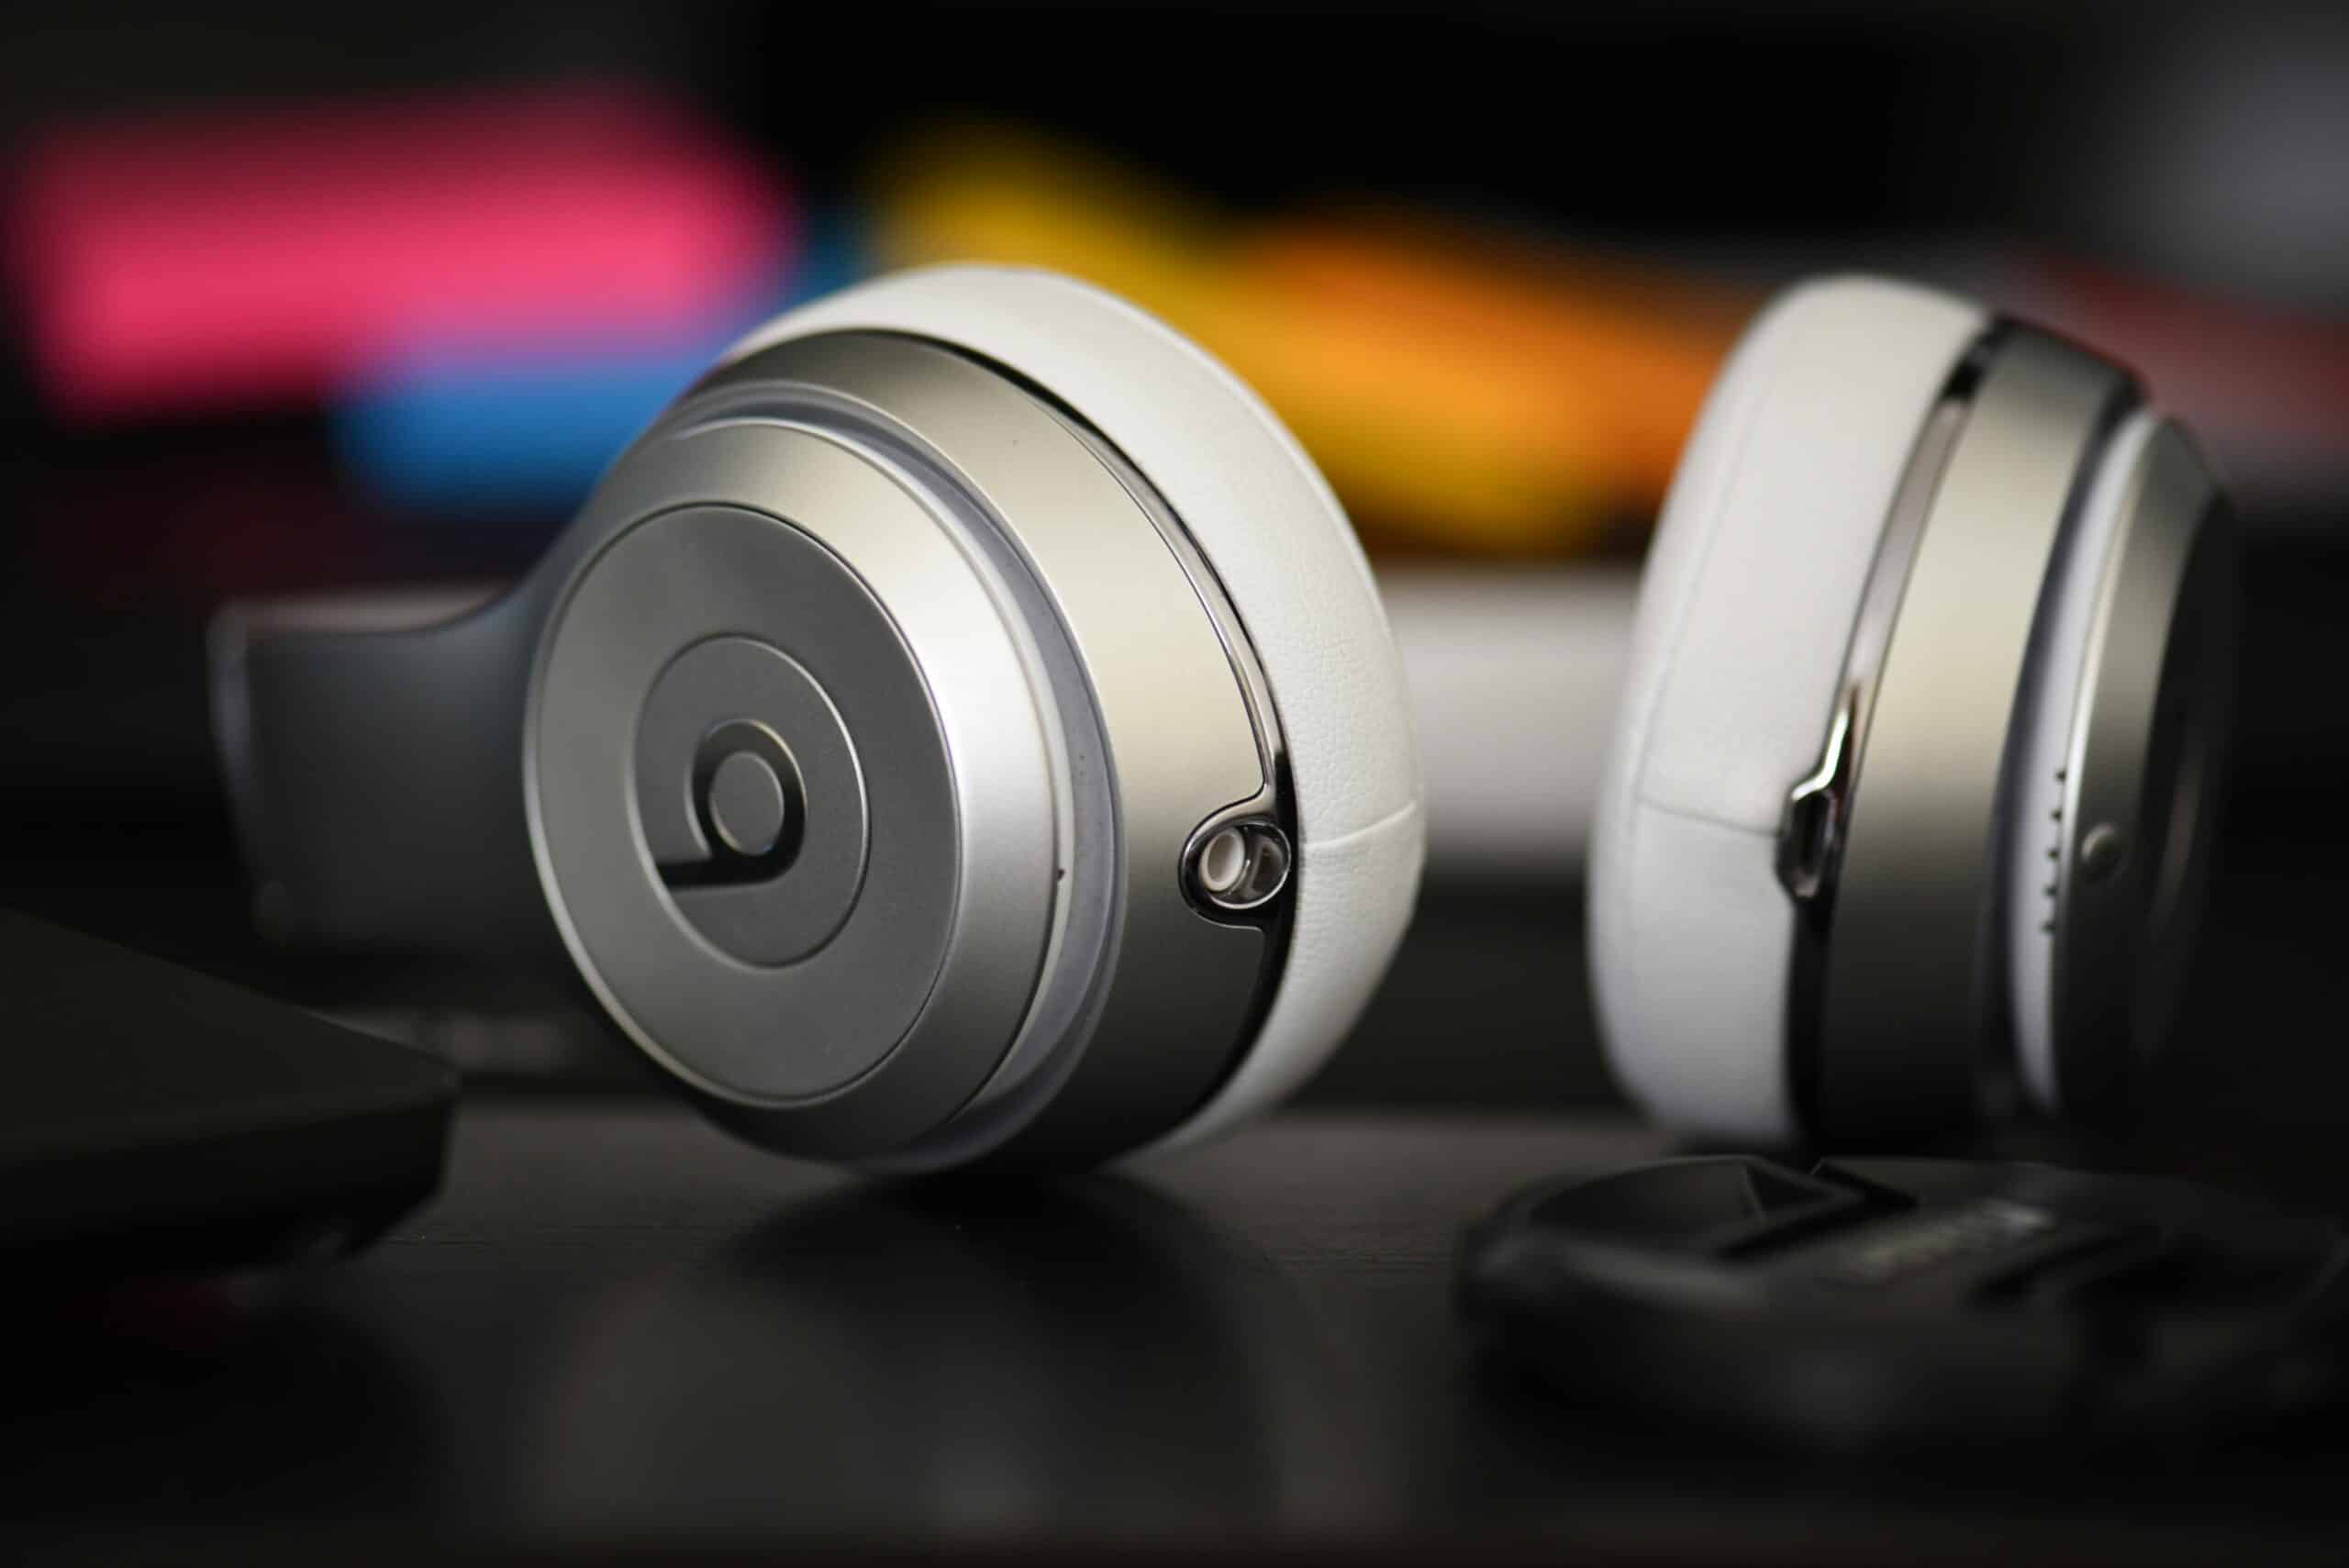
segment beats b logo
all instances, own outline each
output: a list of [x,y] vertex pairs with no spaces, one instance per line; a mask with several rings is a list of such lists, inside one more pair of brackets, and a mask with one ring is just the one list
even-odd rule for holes
[[651,684],[636,725],[635,783],[639,821],[654,866],[680,914],[707,940],[744,962],[768,965],[790,962],[828,941],[854,905],[863,877],[868,835],[865,795],[855,750],[831,700],[803,667],[779,650],[751,637],[720,636],[693,645],[671,662]]
[[693,759],[690,788],[695,816],[708,859],[658,866],[662,881],[673,889],[772,880],[789,866],[805,827],[805,786],[790,751],[771,730],[753,719],[722,722],[704,738]]

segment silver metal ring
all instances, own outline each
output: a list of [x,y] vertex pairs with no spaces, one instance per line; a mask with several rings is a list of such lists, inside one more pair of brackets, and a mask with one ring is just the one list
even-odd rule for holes
[[[1837,714],[1829,718],[1834,764],[1796,788],[1833,789],[1834,851],[1806,901],[1815,906],[1790,976],[1789,1060],[1797,1103],[1812,1135],[1831,1141],[1899,1137],[1950,1126],[1973,1115],[1983,1084],[1994,959],[1988,927],[1997,917],[2001,815],[2009,737],[2053,551],[2114,421],[2136,394],[2125,373],[2053,338],[2009,328],[1987,342],[1962,417],[1942,408],[1927,428],[1892,514],[1867,604],[1897,603],[1874,670],[1873,615],[1864,610]],[[1817,817],[1790,800],[1788,829]],[[1917,528],[1913,550],[1900,549],[1900,528]]]
[[2208,465],[2176,424],[2164,423],[2141,452],[2099,589],[2073,724],[2056,841],[2053,1017],[2059,1089],[2065,1111],[2108,1121],[2127,1115],[2143,1062],[2167,1040],[2197,933],[2220,801],[2235,673],[2236,578],[2232,519]]
[[[1035,389],[935,343],[863,332],[787,341],[722,369],[685,397],[616,467],[559,551],[566,585],[550,616],[526,729],[526,778],[534,847],[551,900],[584,974],[624,1026],[717,1116],[758,1140],[887,1166],[944,1164],[985,1154],[1088,1160],[1145,1141],[1201,1103],[1229,1073],[1280,957],[1279,921],[1208,918],[1186,895],[1183,858],[1202,823],[1252,802],[1286,823],[1276,727],[1236,618],[1219,617],[1177,522],[1130,465]],[[603,733],[689,637],[754,637],[804,666],[840,710],[872,795],[872,870],[836,943],[874,928],[902,930],[914,944],[836,964],[829,945],[772,973],[803,980],[827,966],[861,995],[868,979],[897,995],[857,1015],[861,1042],[823,1078],[761,1065],[760,1051],[793,1054],[799,1006],[744,982],[755,969],[694,940],[672,908],[656,964],[629,958],[662,900],[657,867],[633,842],[616,849],[610,825],[623,820]],[[919,849],[900,768],[918,778],[923,744],[881,746],[864,734],[887,706],[865,676],[792,627],[816,609],[761,617],[813,564],[780,568],[791,537],[830,555],[870,598],[926,694],[947,784],[937,821],[952,838],[952,873],[866,912],[885,866]],[[723,507],[745,521],[713,582],[691,564],[708,552],[628,542],[658,536],[662,518]],[[662,583],[690,579],[690,600],[718,606],[692,627],[651,614]],[[660,1029],[639,1017],[649,995],[680,1015]],[[771,579],[747,598],[729,598],[729,580]],[[892,1042],[885,1020],[918,1005]]]
[[[526,732],[527,799],[549,901],[584,978],[638,1045],[703,1097],[796,1147],[831,1154],[905,1140],[952,1115],[990,1073],[1028,1006],[1053,906],[1052,779],[1026,674],[994,605],[923,505],[841,445],[804,432],[698,426],[642,449],[629,484],[605,488],[634,507],[633,485],[708,484],[773,509],[700,504],[650,511],[584,565],[551,619]],[[843,919],[837,889],[803,862],[770,886],[676,890],[662,873],[637,792],[639,713],[677,654],[718,632],[773,646],[809,673],[867,762],[863,768],[865,862]],[[781,963],[750,962],[681,904],[772,895],[830,931],[819,946]],[[795,748],[809,732],[772,706],[729,716],[767,721]],[[821,519],[822,541],[792,518]],[[843,845],[807,845],[802,862]]]

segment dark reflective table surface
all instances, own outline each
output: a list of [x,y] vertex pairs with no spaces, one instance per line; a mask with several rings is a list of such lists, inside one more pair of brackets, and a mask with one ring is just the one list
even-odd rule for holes
[[398,1557],[425,1543],[530,1555],[781,1546],[918,1552],[948,1542],[992,1555],[1074,1554],[1141,1538],[1214,1545],[1233,1538],[1311,1556],[1554,1551],[1715,1562],[2007,1555],[2197,1559],[2244,1548],[2319,1555],[2347,1542],[2349,1446],[2227,1455],[2170,1471],[2044,1472],[1948,1461],[1856,1467],[1771,1454],[1713,1434],[1649,1429],[1514,1386],[1469,1353],[1449,1296],[1456,1232],[1521,1182],[1661,1153],[1659,1140],[1620,1118],[1492,1118],[1290,1114],[1201,1150],[1063,1184],[880,1184],[760,1155],[665,1104],[589,1100],[481,1101],[462,1111],[444,1194],[359,1260],[268,1276],[84,1291],[20,1279],[1,1360],[0,1506],[20,1543],[78,1556]]

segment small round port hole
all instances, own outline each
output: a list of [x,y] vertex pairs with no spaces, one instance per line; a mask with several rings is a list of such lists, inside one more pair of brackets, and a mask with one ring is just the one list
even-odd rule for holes
[[1199,852],[1198,873],[1201,885],[1208,895],[1219,897],[1230,896],[1250,873],[1251,857],[1246,835],[1238,827],[1228,827],[1214,834]]

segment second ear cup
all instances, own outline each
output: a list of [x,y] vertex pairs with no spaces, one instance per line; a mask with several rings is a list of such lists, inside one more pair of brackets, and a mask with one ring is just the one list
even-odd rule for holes
[[2041,1110],[2105,1123],[2127,1118],[2148,1056],[2165,1038],[2197,921],[2232,664],[2232,535],[2217,483],[2182,430],[2151,412],[2129,372],[2065,339],[1919,289],[1852,278],[1792,290],[1750,328],[1709,401],[1666,504],[1637,611],[1628,692],[1599,805],[1589,894],[1594,982],[1609,1059],[1631,1095],[1667,1125],[1704,1136],[1851,1146],[1933,1137],[2013,1104],[2016,1080]]
[[1707,403],[1667,499],[1642,581],[1626,687],[1596,820],[1588,895],[1592,972],[1609,1063],[1628,1092],[1652,1114],[1675,1127],[1723,1137],[1785,1142],[1798,1131],[1787,1054],[1787,982],[1797,916],[1774,866],[1789,787],[1817,764],[1862,598],[1895,495],[1937,399],[1987,322],[1978,308],[1927,290],[1853,277],[1809,284],[1783,296],[1747,331]]

